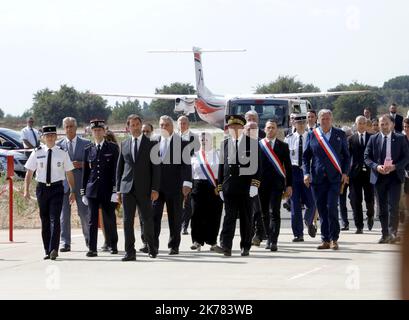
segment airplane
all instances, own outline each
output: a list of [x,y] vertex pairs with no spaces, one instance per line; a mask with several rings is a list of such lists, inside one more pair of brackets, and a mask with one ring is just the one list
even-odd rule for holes
[[205,50],[194,46],[191,50],[155,50],[147,52],[154,53],[193,53],[194,59],[196,82],[196,88],[197,94],[188,95],[184,94],[141,94],[93,93],[101,96],[130,98],[163,99],[175,101],[175,112],[181,112],[186,115],[197,112],[200,118],[211,125],[221,129],[225,129],[225,115],[238,114],[244,114],[250,110],[255,110],[259,114],[260,126],[263,126],[268,119],[275,119],[281,127],[288,126],[289,116],[292,113],[301,113],[306,114],[311,105],[309,101],[301,98],[336,96],[367,93],[367,90],[327,92],[294,93],[264,94],[225,95],[215,94],[205,86],[203,74],[202,59],[202,53],[207,52],[244,52],[244,49]]

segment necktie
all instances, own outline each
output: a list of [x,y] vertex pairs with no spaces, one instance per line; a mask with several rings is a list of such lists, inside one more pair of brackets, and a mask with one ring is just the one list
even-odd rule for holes
[[37,147],[38,146],[38,142],[37,137],[33,129],[34,128],[30,128],[31,131],[33,135],[35,143],[34,147]]
[[97,159],[99,159],[99,157],[101,149],[101,145],[99,143],[97,146]]
[[383,164],[385,160],[386,156],[387,140],[387,136],[384,136],[384,137],[381,153],[381,164]]
[[72,140],[69,140],[69,144],[68,151],[70,158],[71,162],[73,159],[73,153],[74,155],[73,149],[73,145]]
[[134,139],[134,161],[135,163],[138,151],[138,139]]
[[299,136],[299,140],[298,157],[298,162],[300,168],[302,166],[302,162],[303,146],[303,136],[301,135]]
[[360,142],[361,146],[364,146],[365,144],[363,136],[363,134],[360,134]]
[[166,138],[164,138],[164,142],[163,147],[161,151],[161,156],[162,160],[163,160],[166,154],[166,153],[168,146],[168,139]]
[[239,143],[238,139],[235,141],[235,146],[236,160],[236,164],[239,164],[239,157],[238,148],[239,150],[238,141]]
[[46,179],[46,184],[51,184],[51,169],[52,153],[52,149],[49,149],[48,151],[47,162]]

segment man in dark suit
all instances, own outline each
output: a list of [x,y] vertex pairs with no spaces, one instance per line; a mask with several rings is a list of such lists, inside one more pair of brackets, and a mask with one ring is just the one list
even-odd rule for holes
[[225,215],[222,230],[220,236],[220,246],[215,246],[215,252],[223,254],[226,256],[231,256],[233,240],[235,232],[237,217],[240,221],[241,251],[241,256],[248,256],[251,246],[252,229],[251,200],[258,194],[260,166],[260,160],[258,146],[258,141],[247,136],[243,132],[246,121],[244,117],[240,115],[226,115],[226,121],[230,136],[221,143],[221,153],[218,175],[218,189],[220,197],[225,202]]
[[355,121],[357,132],[348,139],[349,151],[352,158],[351,161],[351,165],[349,177],[350,192],[351,202],[354,214],[355,225],[357,229],[355,234],[362,234],[364,227],[362,201],[363,201],[362,192],[364,195],[367,211],[367,219],[368,229],[371,230],[374,223],[374,191],[373,186],[370,182],[370,168],[364,163],[364,151],[371,135],[370,133],[366,132],[366,125],[367,119],[363,116],[358,116]]
[[347,183],[350,158],[347,141],[345,134],[342,130],[332,126],[333,117],[331,111],[327,109],[321,109],[318,114],[319,127],[309,132],[303,157],[304,182],[308,188],[311,184],[314,197],[320,218],[322,243],[317,249],[329,249],[338,250],[338,240],[340,231],[338,207],[338,202],[341,186]]
[[265,229],[268,230],[268,237],[266,249],[273,251],[277,251],[277,244],[281,226],[280,207],[283,194],[285,198],[290,198],[292,194],[292,168],[288,144],[277,139],[278,127],[276,120],[268,120],[265,126],[266,138],[260,140],[261,174],[260,197],[263,220],[265,225]]
[[249,110],[251,111],[247,111],[245,115],[245,119],[247,123],[253,122],[257,124],[258,138],[260,139],[265,138],[266,134],[260,127],[259,129],[259,117],[258,113],[254,110]]
[[[89,240],[89,230],[88,226],[89,220],[88,207],[82,203],[80,192],[84,163],[84,150],[91,142],[78,136],[77,135],[77,122],[75,118],[69,117],[63,118],[63,126],[67,137],[55,143],[68,153],[70,158],[74,166],[73,175],[74,173],[75,189],[75,195],[79,217],[81,221],[81,225],[86,245],[88,246]],[[64,191],[63,206],[61,216],[61,235],[62,247],[60,248],[60,252],[67,252],[71,250],[71,205],[69,201],[69,187],[66,179],[64,182]]]
[[392,118],[394,125],[394,131],[397,133],[402,133],[403,127],[403,118],[401,115],[397,114],[397,105],[394,103],[392,103],[389,108],[390,114],[390,115]]
[[100,207],[102,210],[105,232],[107,243],[111,244],[111,254],[118,254],[117,245],[118,240],[115,209],[110,203],[118,201],[116,190],[116,169],[119,152],[119,148],[115,143],[109,142],[104,139],[105,132],[105,122],[102,120],[91,120],[90,125],[95,142],[86,147],[84,153],[84,160],[85,164],[83,172],[81,193],[83,197],[84,204],[88,205],[90,218],[89,227],[89,250],[86,257],[97,257],[98,218]]
[[157,158],[154,163],[160,164],[160,177],[159,198],[153,202],[154,216],[154,241],[155,249],[158,250],[159,246],[159,237],[161,229],[161,222],[164,206],[166,203],[168,221],[170,232],[170,237],[168,242],[169,254],[174,255],[179,254],[179,247],[181,239],[182,211],[182,207],[183,199],[186,199],[192,188],[192,175],[190,161],[190,151],[187,147],[187,143],[181,139],[181,137],[174,132],[173,120],[168,116],[161,116],[159,123],[161,134],[159,138],[159,142],[155,149],[159,149],[159,154],[154,152],[151,154]]
[[405,168],[409,161],[409,148],[405,136],[392,132],[393,120],[390,115],[386,114],[379,117],[380,132],[372,136],[368,142],[365,152],[364,157],[366,165],[371,168],[371,174],[370,181],[374,185],[379,197],[380,211],[379,217],[382,229],[382,237],[378,243],[394,243],[400,240],[397,235],[399,220],[398,211],[402,185],[405,178]]
[[[200,149],[200,143],[198,135],[197,135],[190,130],[190,124],[189,120],[187,116],[182,115],[178,118],[177,122],[179,131],[179,135],[180,135],[183,141],[189,144],[189,148],[191,148],[191,156],[193,156],[195,152]],[[182,211],[182,233],[187,236],[188,232],[188,228],[192,215],[191,195],[189,194],[186,199],[183,199],[184,203]]]
[[136,260],[134,225],[135,215],[137,207],[143,223],[143,236],[148,248],[149,256],[156,259],[157,253],[154,243],[154,237],[153,214],[152,201],[156,201],[159,197],[160,169],[159,165],[153,163],[150,156],[156,142],[149,139],[142,133],[142,119],[137,115],[133,114],[127,117],[127,128],[132,136],[121,143],[121,149],[118,161],[117,170],[117,189],[119,202],[123,204],[124,212],[124,217],[123,221],[124,225],[125,247],[126,254],[122,261],[132,261]]

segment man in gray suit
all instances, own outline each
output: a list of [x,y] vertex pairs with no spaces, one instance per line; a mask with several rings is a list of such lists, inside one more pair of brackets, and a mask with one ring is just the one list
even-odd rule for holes
[[[84,150],[87,145],[91,143],[89,140],[83,139],[77,136],[77,122],[75,118],[69,117],[63,118],[63,127],[67,136],[56,143],[58,146],[67,151],[73,164],[75,169],[73,171],[75,182],[75,196],[83,233],[85,238],[86,244],[88,246],[89,235],[88,228],[89,219],[87,206],[82,202],[80,193],[82,177],[82,173],[84,164],[83,158],[84,154]],[[67,252],[71,250],[71,206],[69,200],[69,189],[67,181],[66,179],[64,182],[64,191],[63,206],[61,216],[61,238],[62,246],[60,249],[61,252]]]
[[152,201],[156,201],[159,197],[160,177],[160,165],[153,162],[151,158],[151,153],[157,142],[149,140],[142,132],[142,119],[137,115],[131,114],[127,120],[127,127],[132,136],[121,143],[121,151],[118,159],[117,172],[117,183],[118,201],[123,204],[124,212],[124,216],[123,221],[124,225],[125,247],[126,254],[122,261],[132,261],[136,260],[134,225],[135,214],[137,207],[143,224],[143,236],[148,248],[149,256],[156,259],[157,253],[157,249],[154,245],[154,231]]

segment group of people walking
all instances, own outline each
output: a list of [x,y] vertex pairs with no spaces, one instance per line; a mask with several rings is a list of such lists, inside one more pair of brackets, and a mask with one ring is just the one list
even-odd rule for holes
[[[178,255],[182,233],[188,233],[189,220],[191,225],[192,250],[200,251],[205,244],[210,245],[210,250],[227,256],[231,256],[237,218],[240,224],[240,247],[242,256],[248,256],[252,245],[258,246],[266,239],[266,249],[277,252],[281,223],[280,207],[283,199],[288,199],[291,206],[291,225],[294,235],[293,242],[304,242],[304,226],[312,238],[317,234],[316,222],[318,211],[321,230],[321,243],[317,249],[339,249],[340,224],[338,207],[340,194],[348,183],[351,187],[355,222],[358,231],[363,229],[362,191],[364,189],[370,225],[373,226],[373,198],[375,189],[379,199],[382,236],[379,243],[398,242],[398,228],[397,209],[402,185],[408,177],[409,141],[404,135],[394,132],[394,119],[389,115],[382,115],[379,119],[380,132],[372,135],[365,131],[366,120],[363,116],[356,119],[357,133],[348,139],[344,131],[333,126],[332,111],[324,109],[317,114],[311,109],[307,115],[295,114],[292,118],[292,127],[283,141],[278,138],[278,123],[273,119],[267,121],[262,131],[258,124],[258,114],[252,110],[243,115],[226,115],[226,137],[217,151],[212,134],[205,132],[196,135],[190,131],[188,118],[183,116],[178,119],[179,134],[174,128],[173,120],[166,115],[159,118],[160,135],[152,137],[153,125],[144,123],[138,115],[129,115],[126,125],[129,136],[118,145],[107,138],[106,125],[104,120],[93,120],[89,123],[94,142],[76,136],[77,122],[69,116],[62,121],[67,136],[58,142],[56,126],[44,126],[42,131],[44,142],[32,152],[26,164],[25,197],[29,198],[29,186],[35,172],[37,182],[36,193],[40,211],[45,258],[55,260],[60,252],[71,251],[71,204],[76,201],[89,258],[97,256],[99,212],[102,208],[105,237],[104,249],[109,248],[111,254],[118,254],[118,236],[115,208],[121,204],[123,208],[123,223],[125,240],[123,261],[136,261],[134,224],[137,212],[140,220],[142,245],[139,250],[153,258],[158,255],[162,219],[165,205],[169,227],[168,254]],[[222,222],[223,206],[225,214]]]

